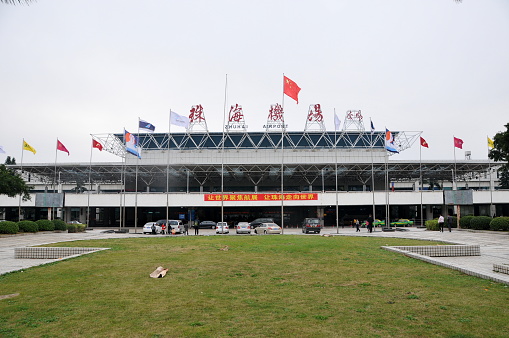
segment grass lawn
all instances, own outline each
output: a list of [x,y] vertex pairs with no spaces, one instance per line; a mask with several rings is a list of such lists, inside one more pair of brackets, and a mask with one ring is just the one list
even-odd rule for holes
[[[509,287],[470,276],[380,249],[380,245],[422,245],[431,243],[403,239],[274,235],[270,236],[147,237],[59,243],[59,246],[109,247],[113,249],[0,276],[0,295],[19,293],[17,297],[0,300],[0,337],[74,337],[221,337],[225,336],[248,337],[280,336],[311,337],[509,337]],[[148,275],[159,265],[170,269],[165,278],[153,279]],[[228,251],[218,250],[227,245]]]

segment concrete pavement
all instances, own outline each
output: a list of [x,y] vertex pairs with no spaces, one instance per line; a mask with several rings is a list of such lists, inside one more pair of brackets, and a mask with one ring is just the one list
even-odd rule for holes
[[[336,236],[353,236],[402,238],[445,242],[450,244],[479,245],[481,249],[481,256],[445,257],[426,257],[427,262],[458,270],[468,274],[491,280],[509,285],[509,275],[493,271],[493,264],[509,264],[509,234],[500,232],[478,232],[454,229],[450,232],[439,232],[416,228],[402,228],[406,231],[383,232],[376,228],[374,233],[367,233],[366,229],[361,229],[361,232],[355,232],[355,228],[328,228],[323,229],[322,234],[330,234]],[[68,241],[115,238],[144,237],[153,235],[143,235],[131,228],[129,233],[123,233],[105,232],[105,228],[97,228],[93,230],[89,230],[84,233],[44,232],[34,234],[0,235],[0,274],[21,270],[34,266],[57,261],[62,259],[14,259],[14,248],[26,247]],[[302,235],[301,229],[284,229],[284,234],[297,234]],[[200,235],[215,235],[214,230],[206,229],[200,229]],[[235,236],[235,230],[228,235]],[[170,235],[156,235],[160,236],[172,236]],[[320,236],[318,235],[305,235],[309,236]]]

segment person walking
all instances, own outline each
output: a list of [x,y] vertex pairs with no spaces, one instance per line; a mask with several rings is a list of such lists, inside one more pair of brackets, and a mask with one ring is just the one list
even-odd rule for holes
[[453,221],[453,217],[450,215],[448,215],[447,218],[447,224],[449,232],[451,232],[452,225]]
[[438,219],[438,223],[440,231],[441,232],[443,232],[444,228],[444,218],[441,214]]
[[355,226],[356,228],[356,232],[360,232],[360,224],[358,219],[354,219]]
[[373,222],[374,222],[373,218],[371,214],[369,214],[369,218],[368,216],[366,223],[367,227],[369,233],[372,233],[373,227]]

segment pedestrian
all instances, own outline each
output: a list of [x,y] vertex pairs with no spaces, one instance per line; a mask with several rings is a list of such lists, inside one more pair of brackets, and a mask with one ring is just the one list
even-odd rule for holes
[[369,218],[368,216],[366,223],[367,227],[369,233],[372,233],[373,229],[373,222],[374,222],[373,218],[371,214],[369,214]]
[[187,235],[188,235],[189,224],[186,222],[184,225],[184,234]]
[[194,235],[199,235],[199,225],[198,220],[196,220],[193,225],[194,231]]
[[152,233],[152,234],[156,234],[156,227],[154,222],[151,227]]
[[165,234],[166,230],[166,225],[164,222],[161,227],[162,227],[162,234]]
[[452,225],[453,221],[453,217],[450,215],[448,215],[447,220],[447,224],[449,232],[451,232]]
[[444,228],[444,218],[441,214],[438,219],[438,223],[440,231],[441,232],[443,232]]
[[359,221],[358,219],[354,219],[354,223],[356,228],[356,232],[360,232],[360,226]]

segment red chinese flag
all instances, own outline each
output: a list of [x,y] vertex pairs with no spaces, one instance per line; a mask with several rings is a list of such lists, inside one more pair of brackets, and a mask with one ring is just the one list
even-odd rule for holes
[[62,152],[67,152],[69,157],[70,154],[66,147],[57,139],[57,150],[64,151]]
[[462,149],[463,142],[464,141],[458,138],[454,137],[454,146],[457,148]]
[[429,148],[429,147],[426,141],[421,136],[420,138],[420,142],[421,146],[428,148]]
[[92,147],[95,148],[99,149],[101,152],[103,148],[102,144],[94,139],[91,141],[93,141],[92,143]]
[[288,78],[289,77],[284,76],[284,94],[285,94],[296,101],[298,105],[298,95],[301,89],[295,82]]

